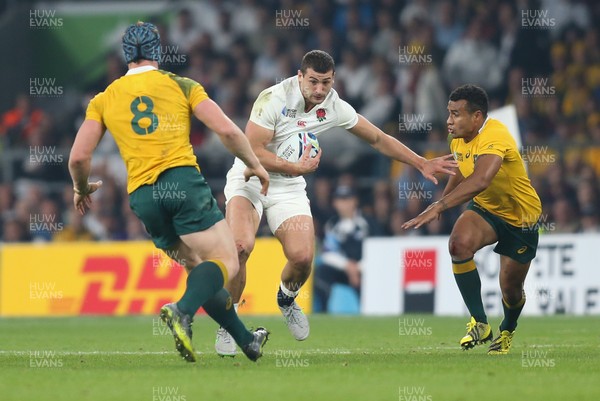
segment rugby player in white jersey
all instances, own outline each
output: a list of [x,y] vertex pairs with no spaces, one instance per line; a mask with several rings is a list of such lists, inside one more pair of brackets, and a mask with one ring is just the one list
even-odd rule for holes
[[[318,167],[322,151],[311,159],[310,144],[298,162],[290,162],[275,155],[277,146],[292,135],[304,132],[310,132],[317,136],[334,127],[342,127],[369,144],[384,155],[415,167],[428,179],[437,184],[435,173],[453,174],[451,169],[457,166],[451,155],[428,160],[416,154],[400,142],[382,131],[356,112],[353,107],[341,99],[333,88],[335,65],[330,55],[323,51],[313,49],[304,56],[298,74],[262,91],[254,103],[246,129],[246,134],[257,157],[270,174],[271,182],[268,195],[261,195],[259,182],[254,176],[246,184],[243,173],[246,165],[237,158],[227,176],[227,182],[224,190],[226,198],[226,220],[232,229],[239,256],[240,268],[238,275],[226,284],[236,306],[246,285],[246,263],[254,247],[256,232],[264,212],[270,229],[282,245],[287,262],[282,271],[280,284],[276,299],[290,331],[297,340],[305,340],[309,334],[309,322],[294,299],[310,274],[314,251],[315,234],[309,202],[305,189],[306,183],[302,175],[314,172]],[[223,357],[236,355],[236,344],[223,328],[217,330],[216,352]]]

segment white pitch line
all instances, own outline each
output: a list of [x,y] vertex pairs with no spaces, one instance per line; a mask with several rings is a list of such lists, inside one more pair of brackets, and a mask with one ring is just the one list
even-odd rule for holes
[[[164,355],[175,354],[177,351],[64,351],[38,350],[29,351],[17,350],[0,350],[0,355],[21,356],[29,356],[36,353],[43,352],[51,352],[57,356],[77,356],[100,355],[108,356],[131,355]],[[350,355],[355,354],[378,355],[389,355],[408,350],[400,347],[396,349],[377,350],[375,351],[367,349],[298,349],[290,348],[274,350],[272,349],[264,352],[265,355],[276,355],[288,352],[300,353],[302,355]],[[534,344],[522,347],[526,349],[531,348],[573,348],[590,346],[590,344]],[[420,350],[424,351],[441,350],[460,350],[460,346],[433,346],[429,347],[411,347],[410,350]],[[204,354],[208,355],[213,353],[213,351],[197,351],[196,354]]]
[[0,350],[0,355],[28,356],[32,354],[35,356],[36,353],[45,352],[52,352],[53,355],[60,356],[68,356],[91,355],[163,355],[173,353],[166,351],[62,351],[40,350],[23,351],[7,350]]
[[533,344],[526,347],[529,348],[538,348],[555,347],[559,348],[562,347],[566,348],[579,347],[586,347],[590,345],[591,344]]
[[[527,345],[522,348],[569,348],[586,347],[592,344],[530,344],[532,345]],[[411,349],[426,350],[447,350],[460,349],[460,346],[430,346],[428,347],[417,347]],[[600,345],[597,346],[600,347]]]
[[[17,350],[0,350],[0,355],[23,356],[27,356],[34,355],[41,352],[52,352],[52,355],[59,356],[76,356],[99,355],[111,356],[126,355],[164,355],[177,353],[175,351],[63,351],[41,350],[37,349],[29,351]],[[305,350],[298,350],[287,349],[283,350],[270,350],[263,353],[267,355],[285,352],[294,352],[303,354],[340,355],[349,355],[355,353],[360,353],[364,352],[373,354],[373,352],[357,350],[323,350],[319,349]],[[197,351],[196,354],[210,354],[211,352],[205,352]],[[379,353],[390,353],[383,351]]]

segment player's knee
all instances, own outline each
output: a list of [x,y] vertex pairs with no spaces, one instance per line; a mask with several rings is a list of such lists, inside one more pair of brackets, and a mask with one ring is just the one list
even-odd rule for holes
[[463,260],[473,256],[472,244],[470,240],[467,236],[458,234],[460,235],[451,235],[449,242],[449,252],[454,260]]
[[254,243],[253,241],[241,240],[236,240],[236,246],[238,259],[241,264],[245,263],[248,259],[254,247]]
[[525,295],[523,290],[521,286],[514,286],[516,287],[506,288],[502,288],[502,294],[504,301],[510,305],[515,305],[519,303]]
[[310,270],[312,264],[313,256],[312,252],[308,251],[304,249],[299,250],[288,253],[288,260],[293,267],[299,270]]

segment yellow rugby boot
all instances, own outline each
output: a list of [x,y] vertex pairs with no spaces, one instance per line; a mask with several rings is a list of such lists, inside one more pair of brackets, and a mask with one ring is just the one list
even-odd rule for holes
[[488,349],[488,355],[496,355],[507,354],[511,348],[513,336],[514,336],[514,331],[511,332],[507,330],[503,330],[498,337],[493,340]]
[[491,340],[493,336],[490,324],[485,323],[477,322],[473,316],[467,324],[467,332],[465,336],[460,340],[460,345],[464,351],[472,348],[476,345],[482,344]]
[[191,316],[181,313],[177,307],[176,303],[165,304],[161,309],[160,314],[161,318],[167,325],[172,332],[174,337],[177,350],[184,359],[189,362],[196,362],[196,357],[192,342],[192,331],[191,326],[193,320]]

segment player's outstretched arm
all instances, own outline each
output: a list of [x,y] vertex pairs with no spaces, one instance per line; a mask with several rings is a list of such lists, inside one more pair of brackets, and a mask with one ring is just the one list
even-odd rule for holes
[[454,189],[447,193],[439,200],[433,203],[423,212],[416,217],[403,224],[402,228],[407,229],[411,227],[418,228],[438,218],[440,213],[447,209],[461,204],[471,199],[488,187],[500,168],[503,160],[501,156],[490,154],[485,154],[479,156],[475,164],[474,171],[469,177],[465,178],[456,185]]
[[206,99],[198,104],[194,109],[194,115],[206,125],[209,129],[213,130],[217,134],[224,145],[230,152],[240,159],[246,164],[247,168],[244,173],[246,181],[252,176],[258,176],[262,186],[261,193],[266,195],[269,184],[269,177],[267,172],[260,162],[250,145],[248,139],[241,130],[222,110],[215,102],[210,99]]
[[396,160],[410,165],[416,168],[422,173],[424,177],[437,184],[438,182],[434,175],[440,173],[454,175],[453,168],[457,167],[456,163],[453,159],[452,155],[448,155],[428,160],[420,156],[396,139],[386,134],[361,115],[358,115],[358,123],[352,128],[349,131],[356,136],[364,140],[381,153]]
[[246,133],[251,146],[260,161],[267,170],[271,172],[289,174],[287,175],[298,176],[314,172],[318,167],[322,152],[322,150],[314,157],[310,157],[312,145],[308,145],[299,161],[295,163],[281,158],[266,149],[267,144],[273,139],[274,132],[249,120],[246,127]]
[[459,168],[454,168],[455,175],[451,175],[443,192],[442,197],[443,197],[448,194],[461,183],[464,179],[464,177],[460,171]]
[[93,152],[101,139],[105,130],[103,125],[98,121],[87,119],[82,124],[75,138],[70,154],[68,166],[73,181],[74,191],[74,207],[83,215],[91,204],[91,199],[89,195],[96,191],[102,185],[102,181],[92,183],[88,182],[92,157]]

